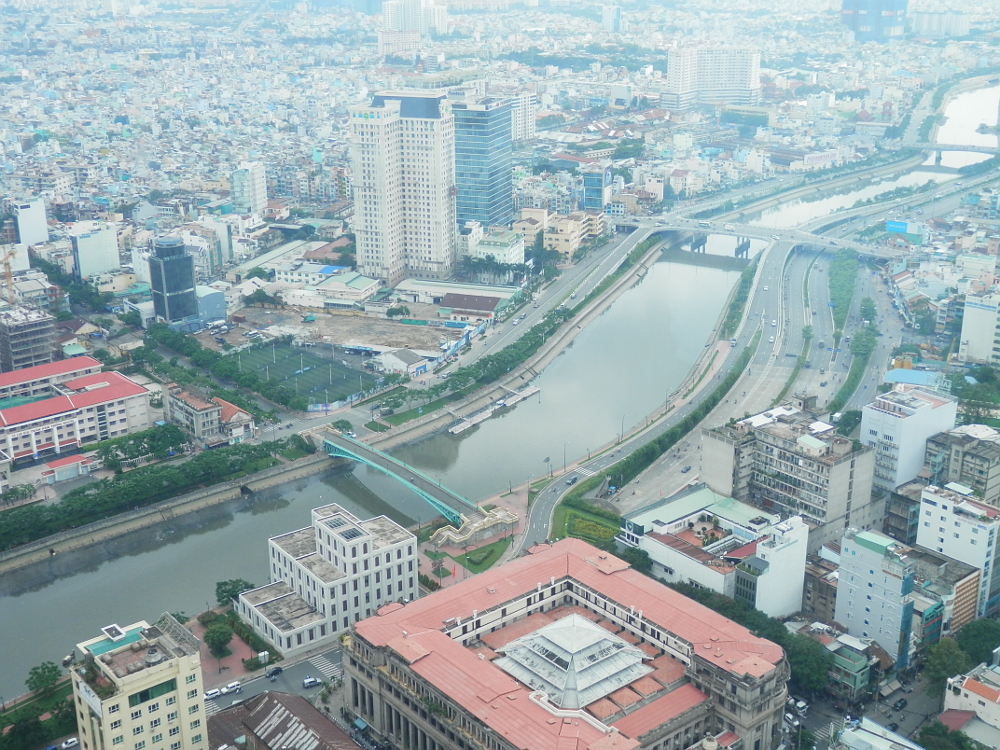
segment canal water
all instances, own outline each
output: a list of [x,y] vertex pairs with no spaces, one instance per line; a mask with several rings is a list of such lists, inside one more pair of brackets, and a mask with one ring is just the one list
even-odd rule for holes
[[[371,470],[358,468],[351,474],[330,473],[295,482],[277,492],[192,515],[50,564],[63,566],[31,571],[33,577],[7,576],[0,584],[0,698],[7,700],[23,692],[28,669],[44,660],[59,660],[77,642],[92,637],[102,625],[155,618],[163,611],[195,613],[214,601],[214,582],[239,576],[259,585],[267,581],[267,537],[308,525],[310,508],[335,501],[364,516],[385,512],[403,523],[426,522],[430,514],[419,500],[391,480]],[[457,437],[445,433],[396,451],[396,455],[473,500],[488,496],[560,466],[564,453],[568,462],[608,442],[656,408],[680,382],[705,345],[739,271],[735,268],[656,262],[647,274],[571,344],[535,381],[542,393]],[[939,142],[996,145],[996,137],[974,132],[980,123],[996,124],[1000,87],[960,95],[949,106]],[[897,186],[951,179],[955,176],[921,170],[888,181],[811,203],[790,204],[760,217],[759,224],[783,227],[826,214]],[[732,259],[732,238],[710,237],[708,253]],[[957,166],[987,158],[977,153],[946,154],[944,165]]]

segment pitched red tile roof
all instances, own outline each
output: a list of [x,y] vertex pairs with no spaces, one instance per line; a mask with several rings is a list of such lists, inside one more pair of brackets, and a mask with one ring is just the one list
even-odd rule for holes
[[943,712],[938,718],[939,721],[947,726],[950,731],[961,731],[965,725],[975,716],[975,712],[971,711],[963,711],[953,709]]
[[84,370],[95,367],[100,369],[103,365],[97,360],[90,357],[82,356],[0,374],[0,388],[8,387],[13,385]]
[[222,407],[221,418],[223,422],[228,422],[234,416],[239,413],[245,414],[250,417],[249,413],[229,402],[217,397],[214,397],[210,400]]
[[95,373],[67,382],[66,386],[75,390],[90,388],[71,395],[59,396],[23,405],[0,410],[0,426],[11,426],[124,398],[143,393],[147,390],[119,373],[118,372]]
[[613,725],[625,735],[637,739],[653,729],[665,723],[709,699],[706,695],[689,683],[687,683],[616,721]]

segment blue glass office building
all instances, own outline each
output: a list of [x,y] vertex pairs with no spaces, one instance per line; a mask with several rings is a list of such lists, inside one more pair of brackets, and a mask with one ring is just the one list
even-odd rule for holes
[[842,0],[842,22],[853,31],[857,42],[884,41],[903,38],[908,0]]
[[511,103],[507,100],[488,98],[469,100],[458,98],[451,103],[455,121],[456,218],[461,227],[468,221],[478,221],[485,227],[509,224],[513,219]]

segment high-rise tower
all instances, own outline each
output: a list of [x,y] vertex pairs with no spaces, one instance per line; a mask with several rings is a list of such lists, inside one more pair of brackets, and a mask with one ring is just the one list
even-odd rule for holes
[[841,18],[844,25],[851,29],[857,42],[886,41],[893,39],[902,39],[906,20],[907,0],[842,0]]
[[239,168],[232,173],[231,178],[232,200],[234,208],[238,213],[263,215],[264,211],[267,206],[267,192],[266,173],[264,165],[259,162],[244,161],[240,163]]
[[441,91],[378,92],[370,104],[350,108],[351,144],[358,270],[363,274],[382,279],[392,286],[408,275],[439,280],[452,275],[456,253],[455,119],[445,93]]
[[485,227],[509,224],[513,216],[512,165],[512,110],[510,101],[496,98],[456,99],[452,104],[455,120],[456,215],[460,227],[468,221],[478,221]]
[[194,258],[187,253],[183,239],[179,237],[159,237],[154,240],[152,253],[149,258],[150,284],[155,313],[159,322],[176,323],[195,316],[199,313],[195,285]]

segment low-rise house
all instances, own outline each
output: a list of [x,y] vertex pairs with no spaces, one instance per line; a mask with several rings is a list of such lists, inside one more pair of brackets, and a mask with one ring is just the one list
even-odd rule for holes
[[167,384],[167,396],[164,402],[166,419],[182,427],[203,447],[215,447],[223,445],[233,445],[243,442],[257,434],[253,415],[225,400],[215,397],[209,398],[194,389],[181,387],[175,384]]

